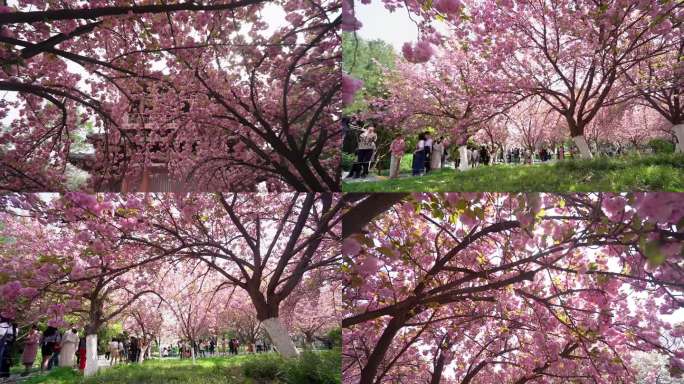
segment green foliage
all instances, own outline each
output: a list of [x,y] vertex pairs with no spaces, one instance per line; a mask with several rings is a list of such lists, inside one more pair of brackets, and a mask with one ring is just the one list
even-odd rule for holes
[[[240,366],[245,363],[262,356],[252,355],[238,355],[240,356],[200,359],[193,365],[191,360],[150,360],[142,364],[134,364],[122,365],[102,370],[95,376],[84,379],[78,371],[67,368],[58,368],[51,370],[48,374],[31,377],[21,383],[36,384],[172,384],[247,384],[266,383],[262,381],[256,381],[243,375]],[[274,380],[271,384],[281,384],[282,380]]]
[[282,380],[288,384],[299,384],[303,383],[314,384],[336,384],[341,382],[341,354],[339,349],[330,351],[320,352],[304,351],[298,359],[287,361],[282,369]]
[[411,177],[373,182],[345,182],[342,188],[344,192],[452,191],[482,191],[517,192],[521,191],[552,192],[633,191],[684,191],[684,154],[658,154],[646,156],[629,156],[617,158],[598,158],[589,160],[571,159],[552,163],[529,165],[506,165],[484,166],[464,172],[451,169],[438,170],[421,177]]
[[344,152],[342,152],[341,166],[342,170],[347,171],[347,172],[351,170],[353,164],[356,160],[356,155],[352,153]]
[[350,33],[343,33],[342,38],[343,61],[342,66],[343,71],[364,82],[364,87],[357,95],[354,103],[345,108],[345,113],[350,115],[367,109],[367,97],[381,97],[386,90],[383,84],[383,67],[393,69],[396,57],[396,53],[391,45],[381,40],[372,40],[368,41]]
[[673,153],[675,149],[675,144],[668,140],[660,138],[656,138],[649,141],[648,146],[652,149],[654,153],[659,154],[663,153],[667,154],[669,153]]
[[102,353],[106,351],[108,343],[114,338],[121,335],[123,331],[123,325],[120,323],[114,323],[114,324],[103,326],[98,332],[98,352]]
[[337,384],[341,382],[341,349],[335,349],[330,351],[315,351],[306,350],[296,359],[286,360],[276,355],[261,355],[249,360],[242,365],[244,376],[258,380],[279,380],[278,382],[290,384]]
[[242,369],[245,376],[256,379],[264,379],[273,380],[278,378],[281,368],[284,364],[284,360],[280,356],[271,354],[258,355],[257,357],[246,362],[242,365]]
[[332,343],[334,347],[341,347],[342,345],[342,332],[340,327],[337,327],[328,332],[328,337]]

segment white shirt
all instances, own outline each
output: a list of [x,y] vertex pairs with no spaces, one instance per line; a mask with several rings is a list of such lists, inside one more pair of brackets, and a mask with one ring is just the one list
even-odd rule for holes
[[0,337],[2,337],[8,334],[10,335],[14,335],[14,328],[11,323],[6,322],[2,322],[1,324],[0,322]]
[[431,139],[426,139],[424,145],[428,147],[432,147],[433,140]]
[[425,141],[423,140],[419,140],[417,146],[417,151],[423,150],[425,145]]

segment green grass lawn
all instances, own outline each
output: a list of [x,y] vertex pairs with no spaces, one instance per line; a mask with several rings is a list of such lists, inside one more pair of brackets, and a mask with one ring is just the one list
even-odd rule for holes
[[[299,361],[284,363],[282,359],[274,354],[246,355],[198,359],[194,366],[191,360],[149,360],[142,364],[119,365],[113,368],[104,369],[95,376],[85,379],[77,371],[67,368],[55,368],[46,375],[33,377],[21,382],[29,384],[173,384],[290,384],[303,380],[307,383],[335,384],[340,382],[339,350],[304,354]],[[248,372],[245,368],[248,364],[251,368]],[[317,367],[309,367],[312,363]]]
[[[590,160],[570,159],[552,163],[528,165],[505,165],[483,166],[463,173],[453,169],[443,169],[424,176],[366,182],[344,182],[341,189],[345,192],[399,192],[422,191],[497,191],[504,192],[527,191],[561,192],[578,191],[684,191],[684,154],[659,154],[655,155],[630,156],[618,158],[598,158]],[[404,162],[402,158],[402,169],[405,169]]]

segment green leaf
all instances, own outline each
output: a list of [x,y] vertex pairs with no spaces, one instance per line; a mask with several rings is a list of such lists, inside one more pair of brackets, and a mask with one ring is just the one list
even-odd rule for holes
[[640,242],[640,247],[642,254],[648,259],[650,266],[657,266],[662,264],[665,260],[665,254],[662,253],[659,242],[655,240],[653,241],[646,241],[643,237]]

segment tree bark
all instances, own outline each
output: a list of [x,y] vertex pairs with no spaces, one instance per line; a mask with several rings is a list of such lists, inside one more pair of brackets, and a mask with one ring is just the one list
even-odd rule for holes
[[149,341],[148,343],[145,344],[144,348],[141,348],[138,357],[138,363],[143,363],[145,354],[146,354],[148,349],[150,345]]
[[441,351],[434,367],[434,370],[431,377],[430,384],[440,384],[441,382],[442,375],[444,368],[446,357],[445,352]]
[[578,148],[580,153],[580,157],[584,159],[592,159],[593,157],[586,140],[584,136],[585,135],[577,135],[572,138],[575,144]]
[[389,178],[396,178],[399,176],[400,166],[402,156],[396,156],[392,153],[391,158],[389,176]]
[[673,126],[673,131],[677,139],[678,143],[676,144],[675,151],[680,153],[684,152],[684,124],[678,124]]
[[93,375],[98,372],[98,363],[97,340],[97,334],[96,333],[92,334],[88,334],[86,337],[86,363],[84,371],[84,376],[88,377]]
[[458,150],[460,158],[459,170],[464,171],[468,169],[468,150],[466,145],[461,145]]
[[272,317],[262,321],[262,324],[281,355],[286,358],[293,358],[298,356],[299,354],[287,330],[278,317]]
[[[351,207],[344,215],[342,226],[344,239],[354,234],[362,232],[362,229],[377,216],[385,212],[394,205],[409,195],[406,193],[376,193],[368,195],[359,195],[366,196],[364,200]],[[357,201],[358,194],[346,194],[344,198],[353,201]]]
[[383,332],[383,333],[374,347],[372,352],[369,356],[366,364],[361,371],[361,374],[359,384],[373,384],[378,369],[385,355],[395,336],[404,325],[408,317],[405,313],[398,313],[388,323]]

